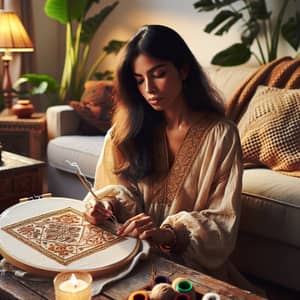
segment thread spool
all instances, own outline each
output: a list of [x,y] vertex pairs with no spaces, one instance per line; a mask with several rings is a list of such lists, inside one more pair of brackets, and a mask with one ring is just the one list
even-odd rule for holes
[[191,299],[189,294],[182,293],[180,293],[176,295],[173,300],[191,300]]
[[219,294],[213,292],[209,292],[209,293],[204,294],[202,298],[202,300],[221,300],[221,298]]
[[150,299],[153,300],[173,300],[177,293],[176,292],[169,283],[158,283],[153,287],[151,292],[150,293]]
[[147,291],[143,290],[138,290],[133,292],[129,295],[128,300],[149,300],[149,295]]
[[154,278],[154,286],[155,284],[164,283],[169,283],[171,282],[169,277],[161,275],[157,276]]
[[178,277],[176,278],[172,281],[172,286],[174,290],[176,290],[176,286],[178,282],[183,281],[185,281],[187,279],[182,277]]
[[189,295],[191,300],[195,300],[196,298],[195,290],[194,290],[192,282],[189,280],[188,279],[179,277],[180,278],[176,278],[172,283],[172,286],[174,290],[175,290],[181,294],[187,294]]

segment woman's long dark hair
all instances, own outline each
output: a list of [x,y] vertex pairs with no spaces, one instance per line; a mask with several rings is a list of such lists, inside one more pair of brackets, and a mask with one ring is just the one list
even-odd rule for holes
[[189,71],[187,77],[184,82],[183,92],[189,106],[196,111],[201,111],[216,112],[224,115],[224,110],[223,103],[219,95],[211,86],[206,76],[201,67],[185,42],[177,32],[165,26],[159,25],[148,25],[142,27],[123,49],[119,63],[116,70],[114,86],[115,91],[114,96],[116,107],[113,119],[114,128],[113,131],[113,139],[118,148],[121,150],[128,163],[118,170],[115,171],[125,176],[126,178],[138,181],[151,174],[153,170],[153,161],[151,158],[151,151],[153,143],[153,134],[156,128],[161,125],[163,121],[162,112],[156,111],[147,103],[139,91],[137,85],[133,70],[133,63],[139,54],[145,54],[154,58],[171,62],[180,71],[182,67],[187,66]]

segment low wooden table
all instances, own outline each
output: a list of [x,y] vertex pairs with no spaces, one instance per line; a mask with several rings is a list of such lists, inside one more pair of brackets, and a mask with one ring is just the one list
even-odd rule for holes
[[5,151],[2,151],[2,159],[3,163],[0,167],[0,213],[5,209],[14,204],[18,203],[19,198],[35,195],[42,194],[43,190],[43,185],[44,169],[46,164],[45,162],[33,159],[23,156]]
[[[192,281],[199,296],[197,299],[201,300],[202,294],[213,291],[220,294],[222,300],[228,299],[243,300],[260,300],[264,298],[238,288],[191,269],[175,263],[165,258],[151,252],[151,255],[145,260],[141,261],[131,273],[121,280],[106,285],[100,295],[93,297],[93,300],[125,300],[131,292],[145,287],[151,280],[152,264],[156,269],[156,274],[170,277],[172,280],[178,277],[185,277]],[[52,280],[45,282],[41,282],[25,280],[7,273],[0,275],[0,300],[39,300],[37,299],[51,300],[55,299]]]
[[4,116],[0,117],[0,141],[4,147],[5,150],[27,156],[35,159],[44,160],[46,156],[46,145],[47,141],[46,128],[46,118],[45,113],[35,113],[29,118],[19,118],[15,115],[3,117]]

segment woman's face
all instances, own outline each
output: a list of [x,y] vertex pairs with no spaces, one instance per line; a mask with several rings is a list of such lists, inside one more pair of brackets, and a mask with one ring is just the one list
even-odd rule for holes
[[135,60],[133,64],[133,69],[138,88],[140,92],[153,109],[160,111],[162,111],[175,108],[173,106],[184,100],[182,88],[183,81],[186,77],[186,71],[178,71],[172,62],[156,59],[144,54],[140,54]]

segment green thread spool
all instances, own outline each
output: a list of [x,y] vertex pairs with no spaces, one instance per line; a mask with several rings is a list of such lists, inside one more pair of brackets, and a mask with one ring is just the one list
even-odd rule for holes
[[181,294],[185,294],[189,295],[191,300],[195,300],[196,299],[196,295],[194,290],[192,282],[184,278],[176,278],[172,283],[172,287],[178,292]]
[[143,290],[138,290],[133,292],[129,295],[128,300],[149,300],[149,296],[147,291]]
[[182,277],[178,277],[176,278],[172,281],[172,285],[173,289],[177,291],[176,288],[177,283],[182,282],[180,281],[184,281],[187,279]]
[[190,293],[193,289],[193,285],[191,281],[185,280],[181,280],[183,281],[179,281],[176,285],[176,290],[181,293],[186,293],[184,294]]

